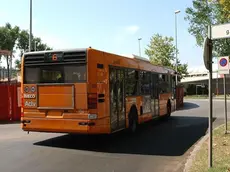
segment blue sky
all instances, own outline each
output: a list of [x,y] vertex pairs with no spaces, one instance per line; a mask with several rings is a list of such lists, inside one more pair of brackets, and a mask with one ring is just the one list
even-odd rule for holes
[[[192,6],[192,0],[169,0],[165,1],[149,0],[109,0],[40,0],[33,0],[33,34],[41,38],[49,45],[54,48],[68,48],[87,47],[91,46],[94,48],[120,54],[139,54],[138,43],[138,38],[142,37],[141,45],[142,55],[145,56],[144,51],[149,43],[151,36],[157,33],[167,36],[175,36],[174,11],[179,9],[181,12],[178,16],[178,48],[180,52],[178,58],[184,63],[188,63],[189,67],[199,66],[203,65],[202,53],[202,49],[196,46],[195,38],[188,33],[188,22],[184,20],[186,7]],[[17,25],[24,29],[29,29],[29,0],[9,0],[5,1],[1,0],[0,25],[4,25],[7,21],[13,25]]]

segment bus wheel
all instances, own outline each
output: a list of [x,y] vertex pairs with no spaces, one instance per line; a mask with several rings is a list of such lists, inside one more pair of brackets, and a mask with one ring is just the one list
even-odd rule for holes
[[130,110],[129,117],[129,130],[133,133],[135,133],[137,129],[138,121],[137,110],[135,106],[132,106]]

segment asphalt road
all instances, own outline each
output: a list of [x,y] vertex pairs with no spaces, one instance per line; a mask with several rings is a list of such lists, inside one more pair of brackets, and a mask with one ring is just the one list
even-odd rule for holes
[[[177,112],[173,113],[171,119],[167,121],[156,121],[140,126],[138,132],[134,135],[130,135],[126,132],[122,132],[109,136],[93,136],[71,135],[44,133],[30,133],[29,135],[25,132],[21,131],[19,124],[0,124],[0,172],[69,172],[73,171],[82,172],[167,172],[179,172],[183,170],[185,161],[196,142],[206,133],[208,126],[208,102],[204,100],[192,100],[185,103],[185,107]],[[224,122],[224,101],[214,101],[214,127]]]

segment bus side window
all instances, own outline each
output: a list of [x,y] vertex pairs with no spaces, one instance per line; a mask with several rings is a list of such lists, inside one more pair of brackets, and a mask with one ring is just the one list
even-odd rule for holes
[[137,71],[135,71],[135,83],[133,93],[133,95],[137,95],[138,93],[138,87],[139,83],[138,85],[139,77],[139,72]]
[[158,86],[159,90],[160,95],[162,93],[163,93],[162,83],[163,81],[163,75],[161,74],[159,74],[159,80],[158,84],[159,88]]
[[159,77],[159,93],[162,94],[167,92],[166,84],[165,79],[166,81],[166,76],[164,74],[160,74]]
[[141,94],[146,95],[150,95],[151,91],[150,90],[150,82],[151,84],[150,76],[150,72],[142,71],[140,73],[140,84]]
[[151,97],[153,98],[157,98],[158,96],[158,74],[152,73],[151,76],[152,80],[151,78]]
[[132,96],[137,95],[139,91],[138,90],[139,87],[137,86],[139,85],[138,82],[138,71],[131,69],[127,69],[126,71],[125,78],[126,96]]

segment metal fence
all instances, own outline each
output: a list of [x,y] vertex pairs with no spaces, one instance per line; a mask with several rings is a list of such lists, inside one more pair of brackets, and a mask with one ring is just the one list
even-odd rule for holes
[[21,95],[20,87],[20,83],[13,83],[10,85],[6,82],[4,83],[0,83],[0,93],[1,97],[0,102],[0,122],[3,121],[18,121],[20,120],[21,108],[21,103],[20,99]]

